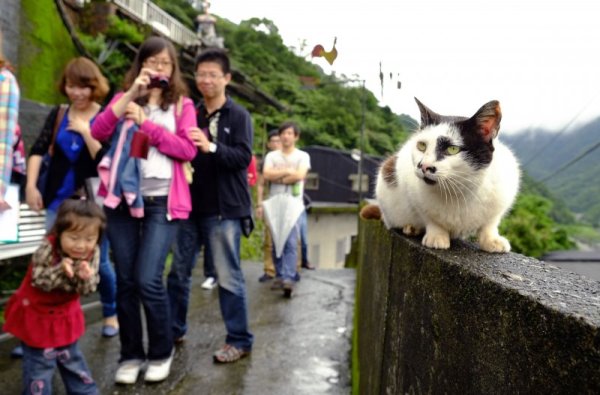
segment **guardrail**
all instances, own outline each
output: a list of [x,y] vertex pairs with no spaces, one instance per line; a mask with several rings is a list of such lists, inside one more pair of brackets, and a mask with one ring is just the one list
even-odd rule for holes
[[184,46],[199,45],[200,41],[196,33],[184,26],[184,25],[155,4],[148,0],[112,0],[121,10],[137,20],[152,27],[155,31],[165,36],[180,45]]

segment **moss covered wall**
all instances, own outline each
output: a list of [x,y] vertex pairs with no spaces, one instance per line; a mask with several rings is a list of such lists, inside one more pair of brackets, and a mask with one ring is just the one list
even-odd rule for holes
[[422,248],[419,239],[407,238],[395,232],[388,232],[379,221],[361,221],[359,236],[360,247],[357,308],[358,384],[355,394],[393,394],[452,393],[483,394],[532,393],[600,393],[600,283],[517,254],[492,254],[481,252],[469,244],[453,241],[452,249],[444,251]]
[[59,14],[54,0],[21,0],[20,30],[18,65],[18,76],[22,97],[44,103],[57,103],[62,102],[66,99],[58,92],[56,83],[65,64],[72,58],[79,55],[75,48]]

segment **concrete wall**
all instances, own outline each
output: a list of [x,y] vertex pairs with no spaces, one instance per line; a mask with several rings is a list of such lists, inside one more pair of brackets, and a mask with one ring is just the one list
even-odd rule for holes
[[18,48],[20,29],[20,0],[1,0],[0,23],[0,30],[2,31],[3,41],[2,49],[5,56],[11,63],[16,65],[18,62]]
[[600,283],[517,254],[491,254],[479,251],[473,245],[453,241],[452,249],[444,251],[427,249],[421,246],[419,238],[407,238],[395,232],[388,232],[379,221],[360,221],[357,323],[360,394],[412,394],[435,393],[463,394],[562,393],[584,394],[600,393]]
[[53,106],[51,106],[24,99],[21,99],[19,105],[19,123],[21,127],[23,139],[25,143],[27,153],[29,156],[29,149],[39,134],[49,113]]
[[[308,246],[308,258],[311,263],[320,269],[344,268],[346,255],[350,250],[352,237],[358,233],[358,216],[356,212],[344,213],[333,213],[325,211],[313,210],[308,216],[308,230],[307,234]],[[339,249],[343,250],[341,255]]]

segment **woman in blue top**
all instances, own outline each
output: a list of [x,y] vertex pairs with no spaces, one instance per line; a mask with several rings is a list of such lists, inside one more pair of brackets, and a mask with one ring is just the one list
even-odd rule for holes
[[[54,222],[59,205],[66,199],[76,193],[82,193],[87,178],[97,177],[97,165],[108,147],[103,145],[91,136],[91,123],[102,108],[99,103],[105,98],[109,90],[108,82],[95,63],[85,57],[77,57],[67,64],[58,85],[61,92],[68,98],[69,104],[65,111],[60,111],[58,106],[51,111],[40,134],[31,149],[27,167],[26,202],[35,211],[46,209],[46,228],[50,229]],[[111,337],[118,333],[118,322],[116,316],[116,283],[114,271],[108,257],[109,249],[106,239],[101,243],[100,281],[99,288],[103,309],[104,323],[102,332],[104,336]],[[37,183],[43,156],[50,151],[51,156],[48,179],[44,191],[38,190]],[[57,119],[61,113],[63,119]]]

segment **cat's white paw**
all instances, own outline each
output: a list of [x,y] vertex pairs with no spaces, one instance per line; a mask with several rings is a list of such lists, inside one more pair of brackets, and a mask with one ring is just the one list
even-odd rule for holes
[[427,232],[422,240],[422,245],[423,245],[429,248],[442,249],[448,249],[450,246],[450,239],[449,234],[445,233],[431,232]]
[[402,229],[403,234],[407,235],[408,236],[416,236],[422,233],[422,230],[417,228],[412,225],[408,224],[409,225],[405,225]]
[[484,237],[479,238],[479,244],[481,249],[487,252],[498,253],[505,253],[510,251],[511,247],[509,242],[504,236],[496,235],[498,236]]

